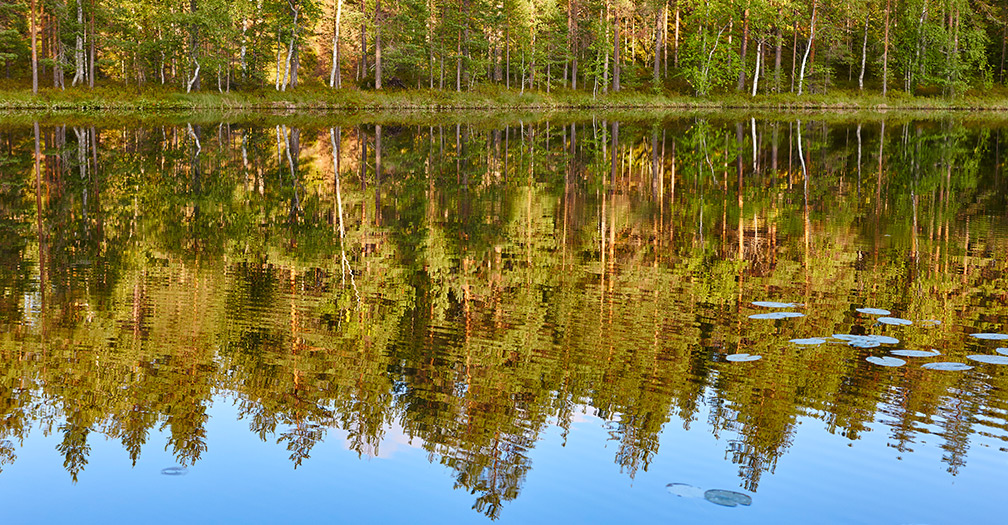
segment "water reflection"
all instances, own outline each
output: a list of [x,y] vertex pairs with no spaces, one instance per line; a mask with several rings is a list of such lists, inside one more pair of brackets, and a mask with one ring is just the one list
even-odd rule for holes
[[[797,438],[799,417],[817,417],[828,430],[855,441],[884,412],[893,445],[903,451],[920,431],[942,438],[948,469],[956,473],[978,433],[1004,443],[1008,385],[994,355],[977,358],[982,335],[1008,331],[1006,200],[1000,130],[942,121],[829,124],[822,122],[694,119],[659,123],[585,121],[319,127],[191,124],[153,127],[41,126],[37,146],[31,128],[0,127],[0,326],[0,468],[16,460],[15,444],[31,438],[31,431],[63,436],[58,449],[73,480],[87,470],[90,442],[99,436],[120,441],[135,465],[154,431],[166,428],[177,463],[165,474],[182,475],[206,453],[208,407],[217,395],[235,399],[250,431],[287,449],[294,468],[310,460],[313,448],[337,429],[356,454],[377,456],[392,425],[454,473],[457,488],[474,493],[476,510],[494,518],[518,495],[531,468],[530,452],[547,428],[570,429],[577,407],[589,407],[608,423],[616,464],[630,478],[650,466],[665,425],[695,425],[708,404],[707,432],[732,438],[725,458],[738,465],[741,487],[753,493]],[[936,348],[947,359],[985,363],[974,370],[962,363],[912,362],[895,369],[873,347],[898,343],[908,348]],[[754,305],[803,311],[753,313]],[[718,492],[713,500],[741,503]]]

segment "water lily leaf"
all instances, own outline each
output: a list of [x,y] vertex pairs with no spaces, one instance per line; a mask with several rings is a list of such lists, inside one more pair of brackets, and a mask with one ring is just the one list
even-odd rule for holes
[[1002,348],[997,348],[996,351],[997,353],[1005,355],[1008,355],[1008,348],[1000,347]]
[[877,308],[857,308],[856,311],[860,313],[871,315],[889,315],[891,312],[888,310]]
[[683,483],[669,483],[666,487],[667,491],[675,496],[685,498],[700,498],[704,497],[704,489]]
[[992,333],[975,333],[970,335],[975,338],[987,340],[1008,340],[1008,334]]
[[904,326],[913,324],[912,321],[906,319],[890,317],[878,317],[877,321],[884,324],[893,325],[897,325]]
[[926,320],[922,320],[918,321],[921,325],[926,326],[936,326],[941,324],[941,320],[931,319],[924,319]]
[[186,475],[188,471],[186,467],[180,466],[173,466],[161,470],[161,475],[174,476],[179,476]]
[[930,350],[913,350],[903,349],[901,350],[893,350],[890,352],[891,354],[903,357],[934,357],[940,355],[940,352],[934,349]]
[[901,366],[906,364],[905,360],[887,356],[885,357],[870,356],[865,359],[869,362],[878,365],[888,367],[896,367]]
[[796,312],[772,312],[770,313],[758,314],[754,314],[749,316],[750,319],[765,319],[776,320],[781,319],[803,317],[804,314]]
[[794,344],[803,345],[818,345],[822,344],[826,342],[826,340],[821,338],[806,338],[802,339],[793,339],[789,341]]
[[755,361],[761,359],[761,355],[751,355],[747,353],[737,353],[737,354],[726,355],[726,360],[732,362],[744,362]]
[[723,506],[730,507],[735,507],[739,505],[748,506],[752,505],[752,498],[745,494],[733,491],[718,489],[709,489],[704,494],[704,498],[712,503]]
[[1008,365],[1008,356],[1004,355],[968,355],[967,358],[976,361],[983,363],[989,364],[1004,365]]
[[963,371],[972,369],[973,367],[964,363],[950,362],[933,362],[922,365],[922,368],[943,371]]
[[751,303],[756,306],[768,308],[794,308],[798,306],[797,303],[784,302],[766,301],[755,301]]
[[833,334],[833,338],[847,341],[849,345],[860,348],[873,348],[883,344],[895,344],[900,341],[893,337],[878,335],[865,335],[843,334]]

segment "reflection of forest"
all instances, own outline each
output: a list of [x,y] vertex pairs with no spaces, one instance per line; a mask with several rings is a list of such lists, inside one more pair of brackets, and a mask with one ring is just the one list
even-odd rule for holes
[[[944,121],[835,126],[819,122],[681,121],[659,125],[594,121],[483,128],[470,125],[312,129],[237,127],[229,124],[148,128],[44,127],[35,177],[33,130],[17,128],[0,132],[0,325],[0,466],[15,459],[13,447],[34,423],[63,436],[60,450],[72,477],[86,467],[90,432],[117,438],[135,461],[153,428],[170,428],[170,446],[182,464],[197,462],[205,449],[206,408],[217,392],[236,397],[253,432],[285,442],[297,466],[333,427],[347,432],[354,451],[374,454],[393,421],[456,474],[457,485],[477,494],[476,508],[492,517],[519,493],[530,464],[529,452],[547,425],[569,426],[576,406],[589,406],[611,423],[617,462],[631,477],[656,455],[661,427],[674,420],[693,425],[708,404],[710,431],[725,438],[746,488],[753,491],[796,437],[796,418],[810,416],[852,440],[877,418],[890,427],[893,445],[908,450],[918,432],[940,434],[951,472],[963,465],[971,434],[982,431],[1006,439],[1006,374],[986,364],[969,373],[934,373],[912,366],[884,370],[863,360],[884,351],[831,344],[797,348],[788,339],[854,332],[896,334],[903,348],[937,348],[954,361],[985,347],[963,334],[1008,329],[1006,205],[1002,130],[976,129]],[[750,320],[751,301],[770,298],[804,302],[805,318],[779,322]],[[883,328],[853,309],[877,305],[909,319],[940,319],[939,327]],[[723,357],[739,351],[764,356],[756,363],[727,363]]]

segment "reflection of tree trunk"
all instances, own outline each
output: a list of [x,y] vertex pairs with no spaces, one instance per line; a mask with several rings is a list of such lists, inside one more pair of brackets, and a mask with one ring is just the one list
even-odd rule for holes
[[39,282],[41,299],[40,304],[40,318],[42,321],[42,328],[43,336],[40,340],[44,343],[45,339],[45,325],[44,321],[46,313],[45,303],[46,289],[47,291],[46,278],[45,235],[44,236],[43,219],[41,177],[40,161],[41,156],[39,123],[36,120],[33,124],[34,134],[34,167],[36,187],[36,198],[37,232],[39,251]]
[[744,145],[744,135],[742,122],[736,123],[737,159],[737,179],[738,193],[737,198],[739,211],[738,226],[738,251],[737,258],[741,261],[744,257],[744,247],[743,210],[744,203],[743,192],[743,172],[744,174],[742,153]]
[[382,129],[381,125],[376,125],[375,128],[375,210],[376,208],[375,216],[376,226],[380,226],[381,220],[381,194],[380,190],[381,176],[381,149]]

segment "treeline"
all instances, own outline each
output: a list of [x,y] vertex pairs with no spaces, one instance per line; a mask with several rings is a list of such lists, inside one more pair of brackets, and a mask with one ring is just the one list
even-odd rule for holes
[[139,86],[158,84],[187,91],[271,88],[283,91],[307,82],[321,82],[335,89],[349,85],[378,89],[411,87],[463,91],[490,84],[522,91],[564,88],[599,93],[631,89],[706,95],[717,93],[823,93],[836,87],[932,94],[956,95],[971,87],[983,89],[1005,81],[1005,56],[1008,43],[1008,3],[997,0],[711,0],[288,0],[27,0],[0,4],[0,59],[6,79],[63,89],[108,81]]

